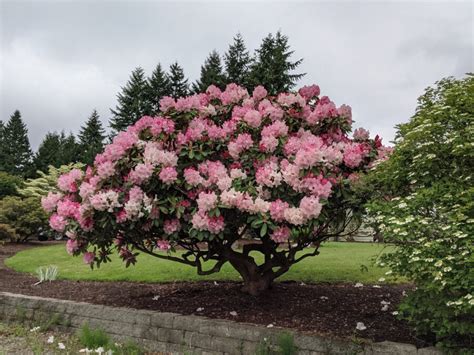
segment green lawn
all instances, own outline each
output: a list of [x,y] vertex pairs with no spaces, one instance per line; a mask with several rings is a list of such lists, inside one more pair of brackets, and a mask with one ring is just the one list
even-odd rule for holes
[[[219,273],[208,276],[199,276],[193,267],[144,255],[139,255],[137,265],[127,268],[117,255],[113,255],[111,263],[104,264],[98,269],[91,270],[79,257],[71,257],[66,253],[64,245],[54,245],[24,250],[6,260],[6,265],[18,271],[33,273],[39,266],[56,265],[59,269],[59,278],[79,280],[159,282],[211,280],[239,280],[239,276],[228,263],[224,266]],[[340,243],[332,242],[323,244],[319,256],[307,258],[292,267],[289,272],[282,276],[279,280],[291,280],[308,282],[351,282],[374,283],[388,271],[377,267],[372,264],[372,258],[385,250],[383,245],[367,243]],[[363,271],[361,265],[367,266],[368,270]]]

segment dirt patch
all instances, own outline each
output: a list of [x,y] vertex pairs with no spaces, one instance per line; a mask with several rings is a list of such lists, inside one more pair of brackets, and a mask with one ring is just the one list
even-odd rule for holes
[[[193,314],[214,318],[297,329],[304,332],[344,337],[356,336],[377,341],[394,341],[426,346],[426,342],[415,337],[412,331],[405,322],[399,320],[393,315],[405,292],[410,291],[411,285],[399,285],[375,287],[371,285],[356,287],[352,284],[304,284],[293,282],[276,283],[273,289],[256,297],[245,295],[240,292],[241,285],[236,282],[186,282],[162,284],[153,284],[130,282],[97,282],[60,280],[35,286],[36,278],[26,274],[16,272],[5,267],[3,261],[9,256],[27,247],[34,247],[38,245],[11,245],[0,246],[0,291],[86,302],[111,306],[135,308],[171,312],[187,315]],[[363,330],[355,330],[358,322],[363,322],[367,329]]]

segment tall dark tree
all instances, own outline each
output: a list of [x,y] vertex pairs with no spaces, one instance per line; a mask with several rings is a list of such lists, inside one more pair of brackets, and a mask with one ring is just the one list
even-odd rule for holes
[[271,34],[264,38],[259,49],[256,50],[256,57],[251,67],[250,78],[250,89],[258,85],[263,85],[269,93],[274,95],[279,92],[291,90],[295,86],[297,81],[303,77],[306,73],[292,73],[302,63],[303,59],[292,61],[290,59],[294,52],[289,49],[288,38],[279,31],[275,36]]
[[80,151],[79,146],[74,135],[71,132],[68,136],[63,132],[61,132],[61,152],[62,150],[61,157],[61,165],[63,165],[80,161],[79,152]]
[[150,114],[150,104],[147,98],[147,88],[148,86],[144,71],[141,67],[139,67],[133,70],[129,80],[117,96],[118,103],[115,109],[110,109],[113,117],[110,121],[110,125],[113,130],[113,134],[124,130],[129,126],[133,124],[137,121],[144,115]]
[[224,57],[226,79],[226,83],[235,83],[244,86],[248,86],[248,80],[249,70],[252,60],[247,49],[243,38],[239,32],[234,38],[234,42],[230,45],[228,50]]
[[40,170],[41,171],[46,172],[49,165],[57,167],[61,166],[61,153],[62,155],[61,146],[61,135],[56,132],[48,132],[41,143],[35,156],[34,161],[34,166],[36,171]]
[[188,79],[185,78],[184,71],[180,65],[176,62],[171,65],[168,75],[168,78],[170,82],[170,96],[174,98],[178,98],[189,94],[189,88]]
[[14,175],[25,176],[31,173],[31,169],[32,153],[28,137],[28,131],[26,125],[21,118],[20,112],[17,109],[12,115],[2,130],[1,153],[3,158],[0,162],[0,170],[5,171]]
[[146,99],[150,106],[151,112],[152,115],[156,115],[159,111],[159,102],[162,97],[171,95],[170,88],[170,81],[168,77],[163,69],[159,63],[148,80],[147,90],[146,95]]
[[214,85],[224,90],[226,83],[226,79],[223,70],[220,56],[216,50],[213,50],[206,59],[204,63],[201,67],[200,79],[196,81],[193,85],[193,92],[198,93],[205,92],[210,85]]
[[80,150],[79,155],[80,161],[86,164],[90,165],[93,163],[95,156],[103,150],[105,135],[105,131],[103,127],[98,114],[96,110],[93,110],[92,114],[87,121],[84,126],[82,126],[78,136],[79,142],[79,146]]

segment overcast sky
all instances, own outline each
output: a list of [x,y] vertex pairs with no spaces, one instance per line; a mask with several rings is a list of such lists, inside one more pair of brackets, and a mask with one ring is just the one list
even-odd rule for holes
[[35,150],[47,131],[77,132],[94,108],[98,110],[104,125],[108,125],[111,107],[115,106],[117,93],[135,67],[142,66],[149,75],[158,62],[167,67],[176,60],[183,66],[187,76],[193,81],[198,77],[201,64],[212,49],[224,53],[236,32],[242,34],[250,50],[255,49],[266,34],[280,30],[288,36],[296,58],[305,58],[299,70],[307,73],[298,86],[315,83],[338,105],[345,103],[352,106],[356,126],[367,127],[373,134],[380,133],[386,143],[394,138],[394,125],[408,120],[416,108],[416,100],[425,87],[446,76],[462,77],[464,73],[473,71],[473,3],[469,1],[394,2],[374,1],[300,2],[294,1],[226,2],[92,1],[0,1],[0,55],[0,119],[6,121],[15,109],[19,109],[28,127],[30,140]]

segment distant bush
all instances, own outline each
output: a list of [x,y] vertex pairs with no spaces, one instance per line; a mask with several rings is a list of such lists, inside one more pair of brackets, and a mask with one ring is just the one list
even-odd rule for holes
[[0,199],[4,198],[5,196],[14,195],[18,195],[18,188],[22,186],[23,182],[23,180],[17,176],[14,176],[2,171],[0,171]]
[[39,228],[47,228],[47,217],[41,206],[39,199],[31,197],[23,199],[15,196],[8,196],[0,200],[0,235],[4,236],[11,241],[24,242],[33,236],[37,234]]

